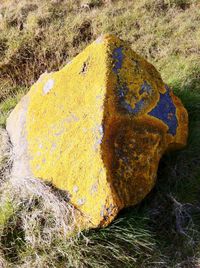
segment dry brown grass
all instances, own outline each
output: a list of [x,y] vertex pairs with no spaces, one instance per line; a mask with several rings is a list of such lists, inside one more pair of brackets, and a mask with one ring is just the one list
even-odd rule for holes
[[[200,46],[200,31],[198,26],[200,21],[200,4],[198,0],[158,0],[126,1],[126,4],[121,0],[109,1],[90,0],[88,1],[75,1],[69,0],[45,1],[11,0],[1,4],[0,11],[1,16],[0,33],[0,70],[1,74],[0,87],[0,99],[4,99],[12,93],[13,88],[30,86],[44,71],[51,71],[59,69],[69,60],[82,50],[87,44],[96,39],[98,35],[108,32],[115,33],[120,37],[130,42],[132,48],[156,65],[157,68],[162,71],[164,78],[170,82],[178,79],[181,80],[188,79],[188,73],[193,71],[199,68]],[[83,4],[89,7],[90,8],[83,8]],[[196,70],[196,74],[198,77],[198,71]],[[174,68],[170,68],[173,64]]]

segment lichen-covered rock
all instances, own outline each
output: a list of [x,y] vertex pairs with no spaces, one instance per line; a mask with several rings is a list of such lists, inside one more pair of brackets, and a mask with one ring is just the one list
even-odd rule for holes
[[160,75],[152,65],[131,50],[129,46],[113,35],[107,35],[99,38],[58,72],[43,75],[32,87],[28,94],[24,97],[11,114],[7,122],[7,129],[13,144],[14,159],[13,170],[13,176],[34,176],[50,182],[55,186],[69,193],[71,203],[80,210],[90,223],[89,227],[107,226],[122,208],[138,203],[149,193],[155,183],[158,165],[160,158],[167,150],[180,148],[186,144],[188,129],[188,118],[187,113],[181,102],[163,82]]

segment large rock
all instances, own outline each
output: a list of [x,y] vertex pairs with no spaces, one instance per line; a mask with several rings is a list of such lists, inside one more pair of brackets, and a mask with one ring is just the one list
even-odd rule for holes
[[147,195],[155,184],[158,165],[161,157],[167,150],[180,148],[186,144],[188,129],[188,118],[187,113],[180,100],[173,93],[169,87],[165,85],[156,69],[144,59],[131,50],[129,46],[113,35],[106,35],[98,39],[77,56],[60,71],[44,75],[34,84],[29,92],[14,109],[7,122],[7,129],[13,146],[14,160],[12,173],[15,177],[34,176],[50,182],[59,189],[66,190],[69,194],[71,202],[77,207],[90,222],[89,227],[105,226],[109,224],[121,209],[138,203]]

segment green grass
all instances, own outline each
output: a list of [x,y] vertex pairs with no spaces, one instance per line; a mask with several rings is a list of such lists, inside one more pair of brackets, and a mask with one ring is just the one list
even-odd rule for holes
[[1,227],[5,225],[6,225],[7,221],[13,213],[12,205],[9,200],[5,200],[3,205],[1,206],[0,211],[0,225]]
[[27,184],[21,184],[5,178],[9,166],[3,154],[9,151],[5,136],[0,141],[0,156],[1,161],[0,176],[0,266],[11,267],[134,267],[198,267],[200,263],[200,205],[199,201],[200,169],[200,156],[199,152],[200,136],[200,19],[200,2],[196,0],[157,0],[125,1],[120,0],[110,1],[75,1],[68,0],[48,1],[14,1],[1,1],[0,10],[1,18],[0,29],[0,124],[4,129],[7,117],[22,95],[26,93],[29,86],[45,71],[52,71],[60,68],[100,34],[108,32],[114,33],[130,43],[133,49],[152,62],[161,73],[164,80],[174,88],[175,93],[179,96],[189,113],[189,137],[187,147],[180,151],[170,153],[164,156],[160,163],[157,182],[155,187],[148,197],[139,205],[121,212],[118,218],[106,229],[86,231],[69,239],[68,232],[69,226],[73,226],[73,208],[56,192],[50,187],[34,180]]
[[6,99],[1,102],[0,103],[0,127],[5,128],[6,124],[6,120],[8,116],[11,111],[16,105],[18,103],[22,96],[25,92],[25,90],[21,90],[15,95],[7,97]]

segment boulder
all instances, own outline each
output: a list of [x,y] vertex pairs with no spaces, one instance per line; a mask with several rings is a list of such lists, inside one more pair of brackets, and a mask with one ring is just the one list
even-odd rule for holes
[[116,216],[121,209],[139,203],[151,190],[155,184],[158,166],[161,157],[168,150],[181,148],[186,145],[188,130],[188,115],[180,100],[174,95],[172,91],[162,80],[157,70],[143,58],[131,50],[130,46],[111,34],[100,37],[77,56],[62,69],[56,72],[43,74],[12,112],[7,121],[7,128],[13,147],[14,162],[11,175],[17,177],[36,177],[49,182],[59,189],[64,190],[69,195],[70,201],[84,216],[89,222],[88,227],[100,227],[107,226]]

